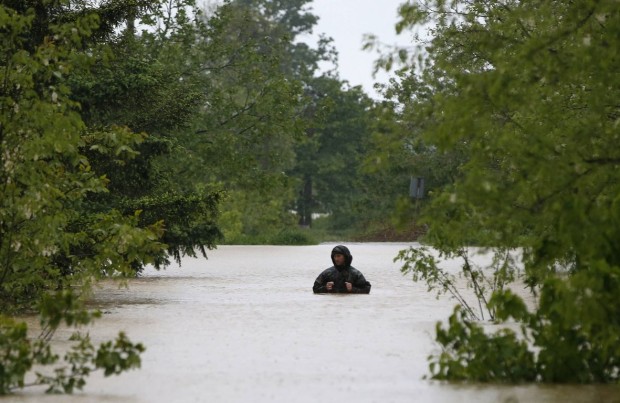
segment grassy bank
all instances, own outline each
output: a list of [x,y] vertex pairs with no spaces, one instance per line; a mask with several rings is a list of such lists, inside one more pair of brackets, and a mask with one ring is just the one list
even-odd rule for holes
[[306,228],[297,227],[289,228],[274,232],[250,235],[244,234],[226,240],[221,244],[238,245],[314,245],[329,242],[413,242],[419,239],[424,233],[424,229],[413,225],[397,227],[388,223],[375,223],[359,228],[333,228],[328,218],[321,218],[314,221],[312,227]]

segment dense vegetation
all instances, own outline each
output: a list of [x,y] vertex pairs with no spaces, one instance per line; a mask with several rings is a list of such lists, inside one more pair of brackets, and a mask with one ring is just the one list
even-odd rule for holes
[[[385,143],[382,148],[411,144],[409,161],[416,166],[442,166],[446,176],[422,213],[429,230],[426,240],[445,258],[463,258],[463,273],[492,318],[499,321],[515,320],[523,325],[519,334],[508,329],[489,335],[472,319],[481,316],[463,300],[447,324],[437,326],[437,340],[443,351],[431,358],[431,373],[436,379],[491,381],[610,382],[620,381],[620,306],[616,297],[620,291],[620,255],[617,241],[620,229],[620,161],[619,150],[620,88],[620,9],[614,1],[529,2],[513,1],[453,1],[422,1],[401,6],[399,27],[427,37],[424,47],[412,52],[405,50],[382,61],[383,67],[402,61],[399,77],[388,93],[402,106],[400,120],[405,123],[400,135]],[[402,270],[441,292],[459,293],[435,256],[413,249],[398,256],[406,263]],[[522,299],[504,287],[522,267],[525,284],[538,296],[536,308],[528,310]],[[470,245],[482,246],[495,256],[489,269],[471,266]]]

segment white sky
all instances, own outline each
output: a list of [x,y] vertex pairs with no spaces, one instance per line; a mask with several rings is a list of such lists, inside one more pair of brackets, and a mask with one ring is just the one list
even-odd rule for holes
[[366,93],[372,96],[378,97],[373,88],[374,81],[386,83],[390,76],[384,72],[379,73],[376,78],[372,79],[373,61],[378,58],[376,53],[362,50],[363,35],[367,33],[376,35],[380,41],[389,44],[408,45],[408,34],[396,35],[395,26],[397,19],[397,8],[406,0],[314,0],[309,6],[314,14],[320,17],[313,34],[323,33],[333,38],[335,46],[339,54],[339,69],[340,78],[348,81],[352,85],[362,85]]

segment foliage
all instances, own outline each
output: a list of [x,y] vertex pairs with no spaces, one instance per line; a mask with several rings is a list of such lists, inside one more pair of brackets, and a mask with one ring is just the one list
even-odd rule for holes
[[[178,264],[180,264],[182,255],[195,256],[197,250],[206,258],[206,248],[213,248],[215,245],[214,241],[222,238],[219,226],[214,223],[219,214],[218,207],[222,196],[221,192],[198,189],[190,194],[181,194],[169,192],[163,192],[133,200],[122,202],[123,211],[141,211],[139,225],[144,228],[155,222],[163,221],[165,228],[160,240],[167,245],[167,254],[173,257]],[[158,268],[168,263],[167,259],[154,260],[154,266]]]
[[[141,343],[132,343],[122,331],[115,340],[103,342],[96,349],[89,336],[78,331],[74,332],[69,339],[71,346],[63,357],[64,365],[57,366],[60,357],[52,351],[50,340],[53,333],[62,323],[71,327],[78,327],[90,323],[94,318],[98,317],[98,313],[86,313],[75,294],[68,290],[54,295],[47,295],[42,302],[42,330],[39,336],[33,339],[28,334],[28,326],[23,322],[17,322],[0,314],[0,349],[3,353],[0,362],[0,395],[5,395],[16,389],[27,386],[48,385],[47,392],[60,393],[71,393],[76,389],[82,389],[86,382],[86,377],[95,371],[103,370],[104,376],[117,375],[124,371],[140,367],[141,362],[140,355],[145,349]],[[35,380],[31,383],[25,384],[25,376],[35,366],[56,366],[52,376],[38,371]]]
[[310,245],[317,244],[317,242],[312,236],[302,229],[294,229],[292,230],[284,230],[280,231],[271,238],[271,244],[280,245]]
[[480,382],[498,381],[513,382],[534,381],[536,378],[535,359],[526,341],[518,339],[514,331],[504,328],[490,336],[486,334],[483,328],[467,319],[468,315],[462,310],[461,306],[457,306],[448,321],[446,329],[439,322],[436,327],[436,342],[442,346],[442,352],[435,356],[431,356],[430,370],[434,379],[445,380],[468,380]]
[[[32,7],[15,10],[0,4],[0,67],[0,249],[0,310],[3,315],[0,337],[4,347],[0,382],[2,394],[24,385],[24,375],[35,364],[54,364],[56,359],[49,346],[50,338],[61,323],[71,326],[86,324],[94,317],[82,308],[80,300],[89,295],[90,284],[102,276],[122,277],[135,273],[133,266],[151,263],[166,247],[159,241],[163,230],[162,222],[152,222],[142,228],[138,227],[140,211],[124,214],[115,208],[84,215],[89,209],[89,196],[107,193],[108,179],[95,172],[82,150],[103,150],[119,160],[130,160],[143,137],[123,127],[112,126],[101,130],[88,130],[79,113],[79,105],[72,99],[67,77],[91,66],[93,58],[84,50],[86,39],[98,32],[100,17],[95,14],[73,15],[65,21],[55,12],[69,6],[67,2],[35,2]],[[73,372],[58,371],[56,376],[38,380],[69,392],[83,385],[83,377],[92,369],[105,368],[106,373],[117,373],[139,365],[140,345],[131,343],[121,334],[115,345],[105,344],[97,351],[100,358],[91,359],[88,339],[79,339],[76,354],[68,358]],[[30,342],[24,324],[5,319],[4,315],[34,309],[40,312],[45,331],[41,340]]]
[[[80,102],[82,115],[89,130],[102,130],[121,125],[135,132],[144,133],[144,140],[135,147],[136,154],[130,159],[122,159],[99,148],[90,147],[84,151],[94,169],[109,178],[108,194],[89,196],[89,213],[105,212],[115,208],[127,213],[142,211],[138,225],[144,228],[162,221],[165,228],[162,240],[168,247],[153,258],[156,268],[167,266],[170,256],[179,263],[182,255],[196,256],[197,251],[206,257],[206,249],[214,248],[221,235],[216,223],[219,212],[217,207],[223,193],[219,187],[183,180],[175,167],[186,154],[185,144],[180,139],[179,132],[189,127],[194,116],[201,111],[206,101],[204,80],[197,71],[196,56],[191,50],[203,28],[200,12],[192,20],[194,1],[179,0],[163,5],[151,4],[150,11],[141,15],[143,23],[154,26],[137,36],[131,23],[116,36],[108,40],[103,47],[94,47],[92,51],[97,63],[90,69],[71,76],[72,97]],[[141,270],[143,265],[136,261],[135,270]],[[177,186],[184,181],[185,186]]]
[[[615,67],[619,56],[620,11],[614,1],[533,2],[505,1],[453,1],[408,2],[399,9],[402,18],[399,29],[429,26],[432,37],[423,54],[414,55],[399,73],[407,82],[392,89],[402,104],[402,119],[424,143],[442,153],[454,153],[458,158],[454,160],[452,180],[433,191],[431,203],[422,211],[429,228],[428,243],[448,254],[473,242],[502,250],[519,247],[523,250],[522,262],[528,285],[541,296],[536,312],[520,315],[539,353],[536,357],[535,377],[530,376],[530,355],[522,354],[523,380],[537,379],[552,382],[617,382],[619,351],[608,342],[620,334],[615,318],[620,316],[617,305],[608,301],[616,292],[614,280],[620,267],[620,255],[617,247],[618,227],[619,162],[618,154],[619,80]],[[473,356],[453,344],[443,343],[452,355],[442,360],[442,369],[452,360],[466,369],[438,373],[448,378],[515,380],[513,375],[500,375],[502,371],[483,376],[475,367]],[[459,339],[478,355],[487,350],[479,334]],[[458,339],[462,333],[457,326],[463,326],[462,315],[451,321],[454,331],[441,334]],[[493,309],[502,311],[508,301],[499,297]],[[502,340],[521,352],[513,336]],[[576,301],[585,301],[595,314],[580,308]],[[610,281],[609,286],[597,286],[604,277]]]
[[538,371],[543,380],[551,382],[572,382],[585,383],[618,382],[620,378],[620,351],[617,340],[620,329],[620,322],[617,315],[620,309],[616,296],[620,290],[620,268],[599,260],[592,264],[587,271],[580,271],[566,281],[556,278],[546,280],[542,290],[540,306],[534,317],[530,321],[529,325],[533,332],[534,345],[541,349],[538,355]]
[[[362,169],[368,189],[366,193],[367,203],[375,207],[366,213],[368,217],[384,221],[388,219],[391,225],[400,229],[413,226],[424,229],[428,225],[421,220],[421,212],[428,206],[428,198],[436,194],[438,190],[454,182],[459,176],[459,167],[467,158],[467,147],[457,146],[450,149],[441,149],[424,138],[425,131],[434,121],[432,110],[434,103],[432,99],[434,88],[421,77],[413,75],[406,76],[403,70],[398,73],[400,80],[393,79],[391,87],[384,92],[385,99],[373,109],[372,132],[364,159]],[[413,199],[409,193],[411,178],[424,178],[424,193],[420,199]],[[425,73],[423,77],[433,82],[433,72]]]
[[203,98],[201,107],[195,111],[189,125],[177,129],[173,152],[161,160],[161,166],[171,168],[174,172],[175,181],[168,186],[177,191],[184,191],[197,183],[225,190],[228,195],[221,206],[222,216],[219,222],[227,239],[241,232],[252,236],[261,231],[271,231],[272,225],[285,226],[289,224],[288,204],[292,196],[293,181],[283,173],[294,163],[293,145],[304,127],[299,117],[302,100],[300,83],[288,74],[288,62],[292,48],[292,33],[288,33],[281,24],[282,15],[269,10],[269,5],[262,6],[264,2],[228,2],[209,15],[199,15],[193,39],[185,45],[181,67],[184,82],[193,82]]
[[203,57],[200,67],[201,72],[208,72],[208,85],[205,89],[208,107],[204,109],[194,124],[191,141],[192,149],[198,156],[203,178],[226,183],[234,189],[246,189],[260,191],[286,187],[282,173],[293,161],[292,143],[302,128],[297,115],[301,88],[299,83],[283,73],[281,65],[291,41],[276,22],[261,14],[261,8],[250,8],[234,2],[221,7],[208,21],[208,30],[200,40],[200,51]]
[[[265,203],[260,207],[261,215],[272,217],[276,212],[273,205],[277,204],[284,219],[279,226],[288,227],[288,210],[296,210],[302,225],[310,223],[313,212],[337,209],[339,214],[349,212],[355,200],[350,184],[347,192],[340,186],[346,179],[333,180],[334,171],[351,179],[357,174],[357,158],[339,158],[344,155],[357,155],[364,146],[367,119],[365,114],[371,103],[359,88],[350,89],[330,72],[322,73],[318,68],[320,62],[335,63],[336,56],[328,38],[321,38],[314,49],[298,38],[311,32],[318,18],[307,9],[308,0],[267,1],[263,0],[235,0],[221,8],[210,21],[209,41],[204,45],[213,56],[205,66],[214,85],[210,87],[209,108],[197,123],[197,133],[192,150],[199,150],[201,167],[210,166],[209,174],[237,192],[242,192],[259,201],[264,200],[266,190],[277,203]],[[245,226],[243,232],[252,236],[252,228]],[[340,139],[339,148],[332,147]]]
[[316,245],[318,242],[317,235],[307,229],[295,228],[286,228],[275,231],[271,231],[253,235],[242,234],[240,233],[225,239],[223,243],[231,245]]
[[[404,274],[411,274],[414,282],[423,281],[428,285],[428,291],[436,291],[437,297],[447,293],[457,301],[461,310],[461,316],[473,320],[497,319],[495,309],[490,303],[491,295],[498,291],[502,291],[506,285],[514,281],[517,274],[515,258],[509,249],[502,252],[496,250],[491,262],[488,266],[477,265],[475,259],[476,251],[464,247],[452,252],[440,252],[439,258],[444,257],[462,260],[462,264],[457,277],[448,268],[441,265],[442,261],[435,257],[431,250],[426,247],[410,247],[409,249],[400,251],[393,261],[402,261],[403,265],[400,271]],[[464,293],[458,278],[464,278],[466,282],[466,288],[473,290],[475,300],[471,301]]]
[[[84,36],[90,34],[90,27],[96,25],[96,17],[89,16],[75,24],[65,24],[55,28],[57,43],[45,41],[31,55],[22,48],[22,39],[33,20],[31,13],[21,16],[3,7],[3,23],[12,29],[3,42],[4,66],[2,74],[0,129],[3,164],[0,173],[3,189],[0,201],[2,270],[1,274],[2,310],[36,301],[43,291],[65,287],[65,279],[72,283],[84,281],[79,275],[87,277],[105,272],[112,274],[125,274],[133,261],[150,262],[149,253],[154,253],[164,247],[156,240],[161,234],[161,223],[154,223],[143,230],[135,227],[139,213],[123,216],[117,211],[95,214],[85,219],[82,214],[88,195],[106,192],[107,179],[93,172],[88,160],[79,152],[81,146],[105,147],[115,156],[131,155],[133,146],[142,138],[120,127],[83,136],[85,128],[63,77],[90,62],[86,55],[73,51],[81,40],[74,33]],[[82,257],[73,253],[87,245],[93,253]]]
[[458,306],[445,328],[439,323],[437,327],[436,340],[443,348],[439,355],[429,357],[432,377],[438,379],[518,382],[526,381],[588,383],[619,382],[620,350],[617,342],[620,326],[617,313],[620,308],[616,296],[620,289],[620,270],[601,262],[593,265],[589,273],[581,271],[567,279],[547,278],[542,286],[540,303],[535,312],[529,312],[521,298],[506,290],[496,293],[488,303],[497,311],[497,319],[504,321],[511,319],[521,321],[520,338],[509,328],[487,336],[481,326],[469,320]]
[[311,81],[312,89],[312,105],[307,111],[314,119],[312,127],[307,130],[306,135],[297,145],[297,163],[289,173],[299,179],[300,187],[295,207],[300,217],[300,225],[311,225],[312,213],[330,213],[335,227],[351,227],[365,204],[364,196],[367,188],[364,182],[361,167],[370,134],[370,111],[373,103],[358,87],[348,88],[346,84],[338,79],[329,77],[320,77]]
[[282,198],[275,198],[268,192],[250,192],[234,191],[222,202],[222,207],[225,211],[222,215],[221,225],[224,231],[224,242],[229,243],[239,242],[244,236],[264,238],[285,230],[295,229],[295,218],[293,214],[287,211]]

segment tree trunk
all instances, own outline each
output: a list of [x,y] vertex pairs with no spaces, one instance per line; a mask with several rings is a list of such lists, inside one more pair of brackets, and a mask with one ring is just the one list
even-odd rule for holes
[[312,192],[312,177],[305,177],[303,187],[300,193],[298,204],[299,225],[303,227],[311,227],[312,221],[312,207],[313,203]]

